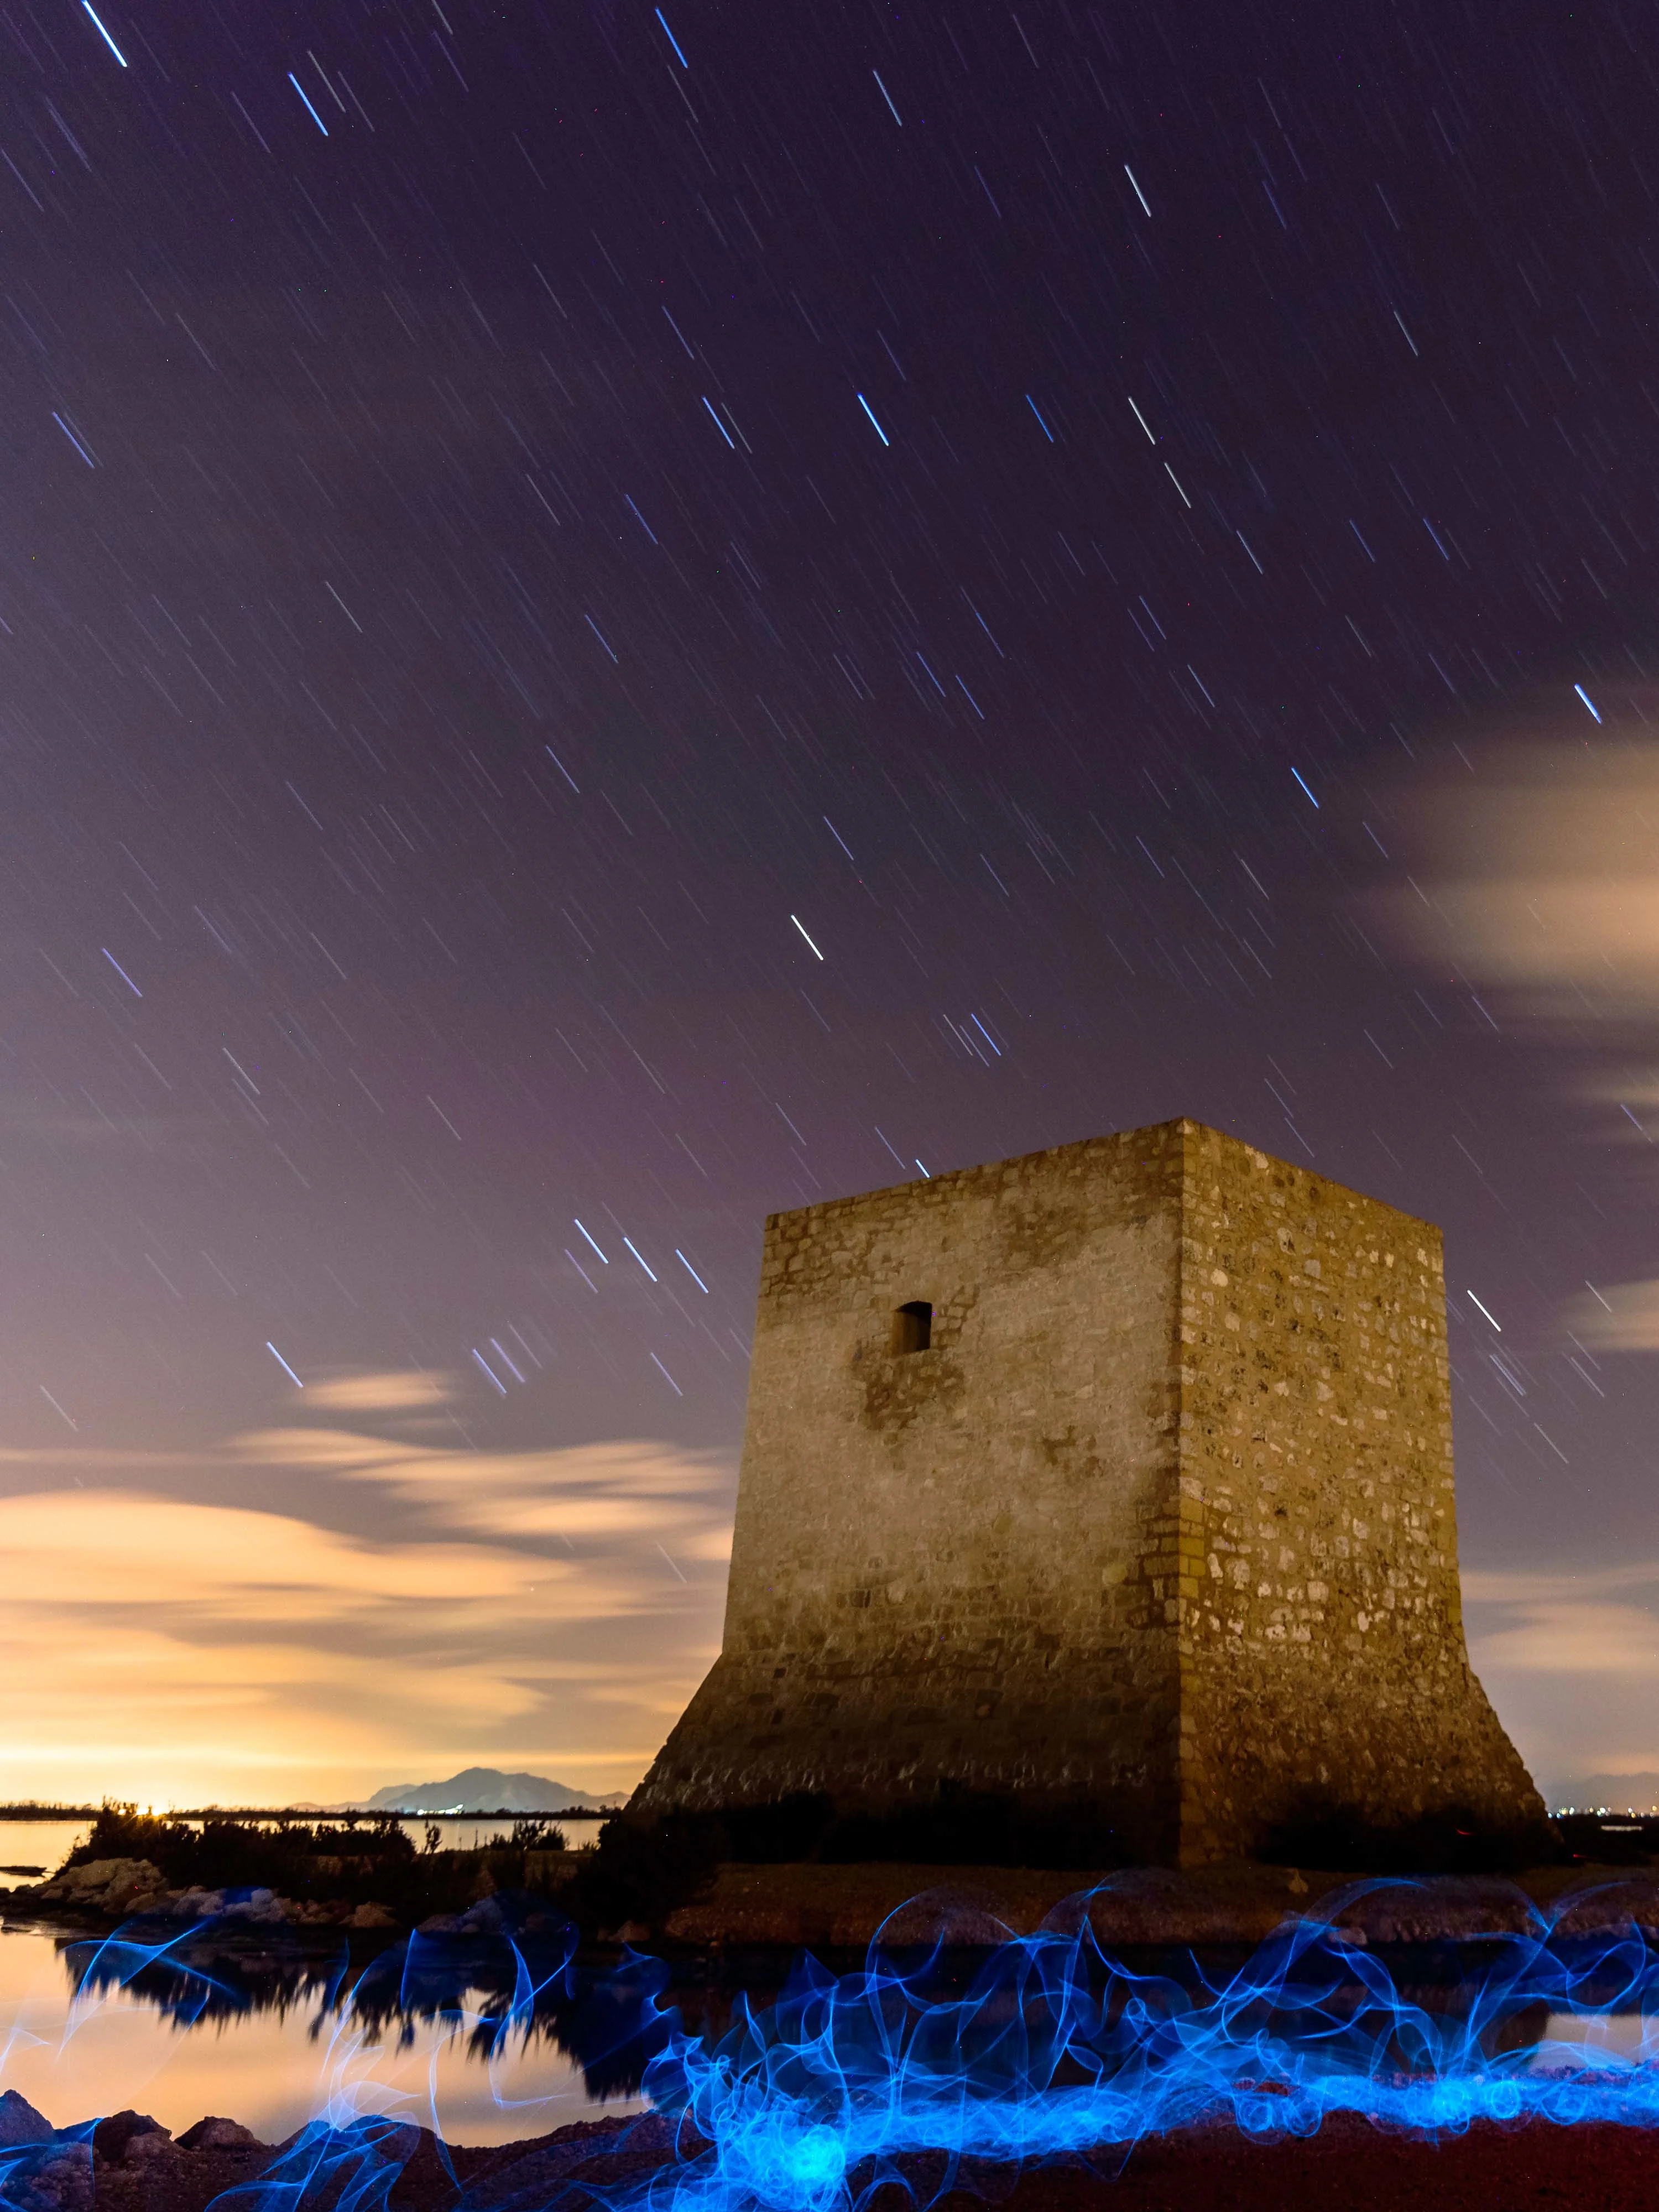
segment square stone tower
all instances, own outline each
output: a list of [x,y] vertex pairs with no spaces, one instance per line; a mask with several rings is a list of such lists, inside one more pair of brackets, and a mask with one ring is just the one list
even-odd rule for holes
[[1094,1802],[1140,1856],[1191,1863],[1247,1850],[1273,1825],[1322,1800],[1384,1822],[1460,1804],[1495,1822],[1541,1816],[1543,1807],[1468,1664],[1462,1626],[1440,1233],[1433,1226],[1184,1119],[772,1217],[768,1219],[723,1650],[632,1802],[638,1813],[763,1802],[796,1790],[828,1791],[842,1808],[879,1810],[930,1796],[942,1778],[1046,1803]]

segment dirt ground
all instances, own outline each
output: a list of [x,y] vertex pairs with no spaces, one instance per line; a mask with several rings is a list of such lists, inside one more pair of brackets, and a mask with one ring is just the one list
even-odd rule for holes
[[[1650,2212],[1659,2201],[1659,2131],[1595,2124],[1566,2130],[1540,2122],[1510,2129],[1482,2124],[1434,2144],[1380,2132],[1358,2119],[1337,2118],[1313,2139],[1263,2143],[1224,2124],[1149,2141],[1128,2154],[1103,2153],[1094,2164],[1014,2169],[980,2165],[963,2168],[940,2205],[961,2212],[988,2202],[1013,2212],[1499,2212],[1569,2202],[1577,2212]],[[539,2212],[549,2205],[596,2206],[673,2158],[671,2124],[653,2118],[641,2124],[605,2119],[501,2148],[443,2148],[428,2134],[395,2147],[407,2160],[389,2195],[390,2212]],[[65,2212],[97,2203],[98,2212],[201,2212],[220,2191],[254,2184],[273,2158],[266,2147],[191,2150],[167,2142],[138,2152],[112,2136],[74,2181],[44,2193],[19,2191],[18,2203]],[[904,2166],[913,2200],[926,2203],[949,2178],[943,2161],[918,2158]],[[338,2197],[337,2184],[285,2200],[295,2212],[328,2206]],[[908,2191],[881,2190],[872,2212],[902,2212]],[[257,2188],[240,2201],[252,2211]]]
[[[706,1896],[672,1914],[665,1929],[672,1942],[706,1948],[757,1947],[859,1949],[882,1930],[890,1944],[936,1940],[984,1945],[1035,1930],[1064,1901],[1099,1884],[1088,1916],[1104,1947],[1254,1945],[1265,1940],[1288,1915],[1312,1912],[1357,1879],[1354,1875],[1231,1862],[1189,1871],[1145,1869],[1117,1875],[900,1864],[722,1866]],[[1495,1877],[1434,1877],[1419,1885],[1396,1882],[1345,1907],[1338,1923],[1371,1944],[1467,1938],[1524,1929],[1529,1905],[1551,1911],[1572,1900],[1564,1933],[1636,1923],[1659,1930],[1659,1872],[1581,1865],[1541,1869],[1511,1881]]]

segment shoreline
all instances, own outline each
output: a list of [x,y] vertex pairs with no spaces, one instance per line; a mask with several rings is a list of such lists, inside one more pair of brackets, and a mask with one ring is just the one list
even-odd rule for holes
[[[1477,2212],[1556,2198],[1595,2205],[1597,2212],[1649,2212],[1656,2150],[1651,2129],[1600,2121],[1568,2128],[1539,2119],[1507,2126],[1483,2121],[1437,2140],[1390,2130],[1349,2116],[1334,2116],[1312,2136],[1252,2136],[1224,2118],[1043,2163],[1005,2164],[925,2152],[900,2155],[890,2171],[919,2200],[975,2212],[990,2197],[1014,2212],[1293,2212],[1364,2205],[1366,2212]],[[331,2137],[304,2130],[283,2145],[264,2145],[232,2121],[205,2118],[175,2139],[131,2111],[6,2154],[9,2203],[32,2212],[202,2212],[225,2191],[276,2188],[296,2206],[331,2204],[345,2185],[344,2166],[393,2212],[528,2212],[553,2202],[629,2203],[654,2184],[665,2204],[675,2165],[697,2191],[696,2165],[709,2148],[673,2118],[653,2113],[584,2122],[489,2148],[447,2143],[410,2121],[374,2121]]]
[[[1186,1871],[1146,1868],[1109,1874],[882,1863],[832,1864],[723,1864],[702,1897],[672,1910],[657,1929],[630,1922],[600,1936],[600,1948],[626,1943],[672,1956],[757,1950],[861,1953],[876,1939],[898,1948],[936,1942],[971,1949],[1087,1920],[1096,1941],[1108,1949],[1255,1948],[1287,1919],[1326,1919],[1355,1948],[1453,1942],[1534,1931],[1541,1916],[1570,1939],[1636,1928],[1659,1942],[1659,1869],[1589,1866],[1537,1869],[1519,1876],[1377,1877],[1236,1863]],[[270,1937],[276,1934],[485,1938],[507,1931],[553,1935],[568,1923],[557,1909],[556,1887],[575,1872],[576,1854],[553,1856],[552,1893],[520,1899],[488,1894],[461,1912],[407,1919],[377,1903],[289,1899],[267,1889],[167,1891],[130,1862],[102,1862],[113,1871],[100,1881],[59,1878],[0,1891],[0,1916],[12,1927],[52,1922],[100,1934],[124,1925],[176,1938],[183,1927]],[[74,1870],[75,1876],[99,1875],[99,1864]]]

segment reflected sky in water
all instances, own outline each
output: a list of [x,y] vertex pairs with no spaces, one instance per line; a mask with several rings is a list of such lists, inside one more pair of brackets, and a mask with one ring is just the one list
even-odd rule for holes
[[[59,1931],[10,1925],[0,1939],[0,2089],[16,2089],[58,2127],[129,2106],[149,2113],[176,2134],[208,2112],[237,2118],[265,2141],[280,2141],[324,2108],[409,2115],[456,2142],[488,2145],[540,2135],[576,2120],[641,2109],[635,2087],[644,2056],[629,2033],[648,1991],[544,1986],[525,2018],[501,2033],[498,2022],[514,2002],[516,1966],[507,1945],[417,1947],[412,1975],[400,1943],[370,1962],[298,1949],[214,1954],[203,1944],[147,1966],[134,1952],[104,1949]],[[535,1981],[557,1974],[559,1952],[526,1959]]]
[[[556,1938],[399,1938],[373,1954],[286,1930],[181,1932],[164,1944],[14,1923],[0,1934],[0,2089],[16,2089],[58,2127],[133,2106],[177,2134],[208,2112],[235,2118],[274,2143],[320,2115],[337,2125],[364,2113],[410,2118],[456,2143],[493,2144],[542,2136],[576,2120],[641,2110],[640,2079],[677,2020],[696,2038],[730,2033],[744,1986],[757,2006],[772,1999],[788,1963],[781,1954],[729,1962],[729,1978],[675,1981],[664,1964],[645,1957],[578,1968]],[[1651,1954],[1636,1983],[1619,1969],[1624,1953],[1594,1943],[1559,1973],[1540,1972],[1494,2013],[1480,2036],[1486,2065],[1509,2052],[1526,2074],[1628,2064],[1650,2056],[1652,2022],[1640,2009],[1651,1987]],[[1418,1960],[1412,1979],[1388,1984],[1391,2001],[1446,2023],[1465,2019],[1482,1970],[1495,1971],[1491,1945]],[[1331,2023],[1364,2011],[1383,1965],[1338,1949],[1324,2000]],[[972,1954],[944,1953],[923,1968],[913,1990],[946,2017],[984,1961]],[[1242,1962],[1183,1955],[1161,1962],[1177,2010],[1197,1998],[1212,1972],[1226,1982]],[[1018,2019],[1023,2001],[1014,1980],[981,2002],[977,2016]],[[1570,1986],[1585,2014],[1554,2012]]]

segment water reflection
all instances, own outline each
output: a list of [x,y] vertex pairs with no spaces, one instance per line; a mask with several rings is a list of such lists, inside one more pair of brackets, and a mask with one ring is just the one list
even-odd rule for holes
[[484,2068],[540,2050],[568,2061],[578,2070],[588,2100],[597,2105],[637,2096],[643,2069],[667,2039],[669,1972],[659,1960],[627,1954],[621,1962],[580,1963],[565,1936],[407,1937],[356,1963],[344,1941],[327,1957],[301,1947],[263,1944],[255,1951],[214,1936],[206,1934],[155,1945],[124,1932],[106,1939],[64,1939],[60,1947],[74,2000],[81,2004],[116,1993],[152,2008],[178,2030],[221,2025],[262,2014],[300,2021],[313,2046],[331,2046],[343,2032],[382,2051],[409,2052],[441,2035]]
[[902,2014],[907,2081],[920,2052],[960,2069],[1020,2052],[1032,2078],[1013,2092],[1013,2110],[1146,2064],[1164,2042],[1204,2064],[1182,2094],[1225,2094],[1315,2065],[1382,2090],[1450,2072],[1508,2098],[1522,2078],[1651,2065],[1659,2053],[1659,1961],[1634,1931],[1555,1948],[1531,1938],[1431,1947],[1384,1961],[1328,1936],[1287,1934],[1295,1969],[1264,1966],[1269,1954],[1165,1954],[1119,1964],[1047,1936],[985,1952],[908,1953],[841,1977],[772,1952],[670,1966],[647,1957],[583,1958],[561,1934],[520,1932],[507,1899],[507,1933],[472,1937],[410,1936],[372,1953],[293,1930],[187,1929],[150,1942],[139,1926],[106,1938],[12,1928],[0,1940],[0,2088],[16,2087],[59,2126],[134,2105],[177,2133],[207,2112],[232,2116],[275,2142],[319,2115],[337,2127],[365,2114],[414,2118],[456,2143],[519,2141],[604,2111],[638,2109],[646,2070],[671,2104],[708,2102],[713,2081],[812,2067],[851,2021],[858,2031],[830,2071],[860,2073]]
[[59,2127],[130,2106],[149,2113],[176,2134],[208,2112],[237,2118],[266,2141],[281,2141],[319,2112],[400,2114],[434,2126],[450,2141],[489,2144],[539,2134],[605,2111],[638,2109],[640,2075],[665,2033],[659,2008],[665,1971],[653,1966],[580,1966],[556,1939],[405,1939],[367,1957],[276,1929],[266,1942],[200,1925],[156,1943],[135,1929],[106,1938],[12,1924],[0,1938],[0,2090],[15,2088]]

